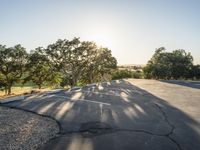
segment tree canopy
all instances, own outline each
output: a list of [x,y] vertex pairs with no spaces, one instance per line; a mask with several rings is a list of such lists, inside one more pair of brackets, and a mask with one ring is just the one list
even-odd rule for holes
[[6,95],[7,94],[11,94],[11,88],[14,83],[20,80],[24,72],[26,61],[27,63],[27,53],[25,49],[25,48],[20,45],[17,45],[13,47],[6,48],[6,46],[2,45],[0,45],[0,71],[1,77],[0,81],[2,86],[3,85],[5,88]]
[[191,71],[193,67],[193,58],[191,54],[186,52],[186,51],[181,49],[175,50],[174,50],[171,52],[166,52],[165,48],[163,47],[157,49],[152,57],[148,62],[146,66],[143,70],[146,78],[165,79],[185,79],[189,77],[193,77],[193,75],[191,75]]
[[27,74],[24,81],[30,81],[30,80],[34,83],[41,89],[42,85],[44,85],[46,82],[49,86],[50,85],[58,84],[61,80],[61,76],[59,72],[54,70],[53,71],[53,66],[52,64],[44,53],[44,49],[41,47],[39,47],[37,48],[29,54],[27,66],[26,64],[27,72]]
[[[74,86],[114,79],[118,79],[127,77],[142,78],[142,72],[133,72],[126,70],[117,70],[117,61],[115,57],[113,57],[111,50],[107,48],[97,46],[95,42],[89,41],[82,41],[76,37],[71,40],[64,39],[60,39],[53,43],[48,45],[46,48],[39,47],[27,53],[26,49],[19,44],[8,48],[4,45],[0,45],[0,89],[4,89],[6,94],[11,94],[11,88],[15,83],[22,82],[20,83],[32,82],[40,88],[45,85],[52,86]],[[194,65],[192,55],[184,50],[180,49],[167,52],[164,47],[161,47],[156,50],[154,54],[143,69],[143,74],[145,78],[162,79],[200,79],[200,65]]]
[[27,54],[25,47],[24,49],[21,45],[17,45],[13,47],[7,48],[3,45],[0,45],[0,83],[0,87],[4,87],[6,94],[11,94],[11,87],[16,83],[20,81],[24,83],[31,81],[37,85],[40,89],[44,85],[58,85],[65,86],[67,85],[72,87],[77,85],[80,83],[84,84],[106,80],[105,77],[107,75],[111,75],[111,70],[117,68],[117,63],[116,59],[112,55],[111,51],[107,48],[102,47],[98,47],[94,42],[88,41],[82,41],[78,38],[75,38],[71,40],[63,39],[65,40],[59,39],[54,43],[50,44],[45,48],[39,47]]
[[106,48],[99,47],[93,42],[85,41],[81,42],[79,38],[75,38],[71,41],[67,40],[59,40],[55,43],[49,45],[45,51],[47,56],[52,63],[55,64],[55,68],[60,71],[64,74],[62,85],[67,84],[71,86],[76,86],[78,81],[82,81],[84,83],[89,83],[100,80],[99,77],[101,78],[106,74],[110,73],[109,71],[117,66],[117,62],[116,60],[112,55],[110,50]]

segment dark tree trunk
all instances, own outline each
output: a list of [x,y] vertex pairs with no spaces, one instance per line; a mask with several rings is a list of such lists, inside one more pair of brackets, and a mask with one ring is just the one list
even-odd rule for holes
[[72,81],[71,86],[72,87],[76,86],[76,81],[73,77]]
[[71,87],[73,87],[77,85],[77,78],[76,77],[72,75],[71,82]]
[[8,88],[8,95],[12,94],[11,93],[11,85],[9,85]]
[[89,78],[89,83],[93,83],[94,82],[94,78],[93,73],[90,73]]
[[93,81],[93,72],[90,68],[89,73],[89,83],[92,83]]
[[104,73],[101,73],[101,80],[104,80]]
[[9,87],[5,86],[5,95],[9,94],[8,93],[8,88]]
[[42,86],[41,85],[40,83],[38,86],[38,87],[40,90]]
[[89,78],[89,83],[92,83],[92,77],[90,73]]

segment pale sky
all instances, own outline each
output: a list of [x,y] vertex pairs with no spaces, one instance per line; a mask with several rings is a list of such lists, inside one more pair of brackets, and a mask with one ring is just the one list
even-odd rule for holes
[[180,49],[184,49],[189,52],[191,52],[194,57],[195,63],[200,63],[200,0],[0,0],[0,44],[5,45],[9,47],[19,43],[29,50],[41,46],[45,47],[60,38],[63,39],[71,39],[74,37],[79,37],[83,40],[95,41],[100,46],[107,47],[112,50],[113,55],[117,58],[119,64],[144,64],[150,59],[156,48],[163,46],[169,50]]

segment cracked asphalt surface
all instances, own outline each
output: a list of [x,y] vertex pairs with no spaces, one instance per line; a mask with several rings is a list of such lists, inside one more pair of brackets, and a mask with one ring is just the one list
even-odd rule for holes
[[194,82],[170,81],[140,80],[129,79],[127,80],[121,80],[87,86],[79,90],[65,91],[61,91],[57,93],[41,94],[35,95],[28,97],[25,100],[12,102],[3,105],[33,112],[39,114],[53,118],[56,120],[60,127],[60,132],[58,137],[50,141],[43,146],[41,150],[99,150],[105,149],[106,150],[164,150],[200,150],[200,82]]

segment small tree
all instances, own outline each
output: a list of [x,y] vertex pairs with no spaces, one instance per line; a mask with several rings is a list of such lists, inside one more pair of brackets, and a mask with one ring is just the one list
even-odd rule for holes
[[4,46],[0,45],[0,68],[1,80],[3,81],[3,85],[5,89],[5,93],[7,94],[11,94],[11,88],[15,82],[19,81],[21,78],[25,68],[25,65],[27,61],[27,54],[25,48],[24,49],[21,45],[17,45],[13,47],[7,48]]

